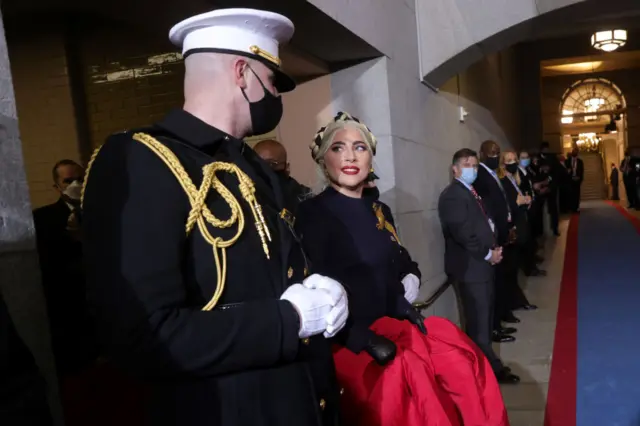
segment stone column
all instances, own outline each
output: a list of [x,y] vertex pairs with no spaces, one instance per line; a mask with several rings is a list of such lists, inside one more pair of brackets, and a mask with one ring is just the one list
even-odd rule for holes
[[0,13],[0,288],[19,334],[32,353],[49,386],[49,402],[56,425],[63,425],[58,393],[58,387],[50,341],[50,334],[40,277],[37,253],[35,247],[35,234],[28,188],[25,173],[12,78],[2,16]]

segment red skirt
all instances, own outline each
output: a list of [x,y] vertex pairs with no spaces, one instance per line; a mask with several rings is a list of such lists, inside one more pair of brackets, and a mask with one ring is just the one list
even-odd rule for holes
[[424,321],[428,331],[428,336],[422,335],[415,326],[406,321],[383,318],[375,322],[371,328],[375,332],[394,341],[398,348],[396,358],[384,367],[378,366],[365,351],[357,355],[342,347],[334,347],[334,358],[339,381],[345,390],[342,400],[342,410],[346,425],[355,426],[509,426],[507,414],[497,381],[488,361],[479,349],[461,330],[448,320],[437,317],[430,317]]

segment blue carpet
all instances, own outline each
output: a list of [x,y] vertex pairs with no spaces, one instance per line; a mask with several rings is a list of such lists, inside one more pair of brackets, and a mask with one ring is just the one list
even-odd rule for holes
[[640,337],[638,330],[640,322],[640,237],[634,226],[613,207],[603,203],[593,203],[582,209],[579,223],[578,246],[578,295],[577,426],[640,426]]

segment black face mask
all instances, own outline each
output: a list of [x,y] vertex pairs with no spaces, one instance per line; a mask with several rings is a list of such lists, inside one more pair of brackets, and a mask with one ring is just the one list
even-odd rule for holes
[[283,112],[282,96],[275,96],[268,90],[255,72],[249,68],[256,78],[262,87],[264,92],[264,97],[258,101],[254,102],[249,101],[244,89],[241,89],[243,95],[249,104],[251,122],[252,124],[252,130],[249,136],[265,134],[270,132],[276,128],[282,118]]
[[487,157],[484,162],[484,164],[492,170],[496,170],[498,168],[499,164],[499,158],[497,157]]
[[514,164],[507,164],[505,165],[505,169],[511,174],[513,174],[517,173],[518,169],[518,164],[516,163],[512,163]]

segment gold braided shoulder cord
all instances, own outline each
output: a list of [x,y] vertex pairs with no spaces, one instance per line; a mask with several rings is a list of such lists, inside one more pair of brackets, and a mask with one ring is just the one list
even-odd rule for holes
[[[167,165],[178,181],[187,195],[191,205],[191,209],[186,224],[186,231],[187,235],[191,232],[196,224],[206,242],[212,246],[217,275],[216,289],[211,299],[201,310],[209,311],[216,306],[223,292],[226,281],[226,249],[231,246],[238,240],[244,229],[245,219],[240,203],[234,196],[221,182],[216,175],[217,172],[226,172],[235,174],[239,181],[239,188],[242,195],[252,210],[256,228],[261,240],[266,257],[270,258],[267,241],[271,242],[271,236],[263,216],[262,209],[255,196],[255,187],[252,180],[235,164],[223,162],[214,162],[203,166],[203,180],[199,189],[195,186],[177,157],[171,150],[150,135],[143,133],[135,133],[133,139],[145,145],[153,152]],[[215,190],[227,203],[231,211],[231,215],[227,220],[222,220],[215,217],[206,205],[206,198],[211,189]],[[207,223],[218,229],[230,228],[237,223],[237,232],[233,237],[227,240],[212,236],[207,227]],[[93,154],[86,171],[82,195],[82,199],[91,167],[100,147]]]

